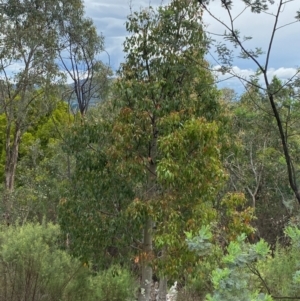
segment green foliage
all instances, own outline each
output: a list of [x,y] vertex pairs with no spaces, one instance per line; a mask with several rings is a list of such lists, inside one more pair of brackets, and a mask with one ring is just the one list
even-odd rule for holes
[[[26,151],[20,145],[24,134],[24,142],[31,144],[34,140],[29,131],[36,130],[37,122],[51,111],[56,94],[61,87],[59,82],[64,80],[65,76],[58,66],[58,60],[59,52],[67,50],[66,33],[75,26],[77,30],[85,28],[83,2],[79,0],[60,1],[59,6],[56,0],[40,1],[17,1],[2,0],[0,7],[0,29],[3,34],[1,38],[0,61],[1,89],[1,113],[4,112],[6,118],[5,133],[5,197],[4,206],[5,214],[11,214],[10,210],[13,206],[10,201],[12,193],[15,187],[15,179],[19,155],[23,155]],[[19,68],[13,71],[9,70],[9,66],[19,64]],[[72,54],[77,51],[75,47],[71,49]],[[80,31],[82,39],[87,36]],[[93,22],[88,19],[89,26]]]
[[67,192],[67,181],[72,168],[72,159],[67,156],[62,150],[59,141],[51,140],[44,148],[38,139],[32,146],[27,149],[28,153],[20,161],[16,176],[17,184],[15,189],[11,196],[12,203],[14,204],[13,213],[14,218],[17,218],[23,222],[28,221],[37,220],[41,222],[44,218],[48,221],[56,222],[58,213],[57,208],[59,201]]
[[[281,246],[278,243],[273,257],[268,259],[267,261],[260,264],[259,268],[266,282],[267,289],[271,291],[272,295],[276,296],[276,299],[284,301],[285,297],[299,296],[300,292],[299,287],[299,269],[300,265],[299,256],[299,249],[300,233],[298,228],[294,227],[288,227],[285,229],[285,233],[290,241],[290,246],[286,247]],[[281,299],[280,296],[284,297]]]
[[112,265],[109,269],[98,273],[97,276],[93,277],[91,281],[93,290],[95,290],[96,301],[132,301],[136,300],[137,281],[136,281],[129,271],[117,265]]
[[[72,122],[72,116],[70,116],[67,103],[55,99],[46,115],[39,115],[32,119],[31,125],[24,134],[20,143],[18,162],[18,168],[16,172],[16,183],[15,188],[10,197],[12,208],[10,214],[11,222],[18,219],[23,222],[37,219],[41,222],[44,217],[48,220],[56,221],[57,214],[56,209],[59,200],[64,194],[66,188],[65,182],[71,169],[72,162],[61,149],[62,139],[66,130]],[[5,128],[0,128],[0,135],[5,137]],[[1,160],[5,161],[5,153],[3,149]],[[4,165],[0,172],[4,175]]]
[[[158,140],[158,146],[161,152],[162,156],[157,167],[157,172],[158,180],[167,186],[180,187],[186,186],[188,182],[192,186],[200,182],[202,186],[202,195],[211,193],[205,189],[209,188],[206,185],[215,181],[216,182],[224,177],[220,168],[218,158],[219,150],[216,146],[217,142],[217,126],[213,123],[208,123],[203,119],[192,119],[181,124],[181,127]],[[211,187],[208,189],[215,189]]]
[[[237,148],[229,150],[229,155],[225,158],[225,162],[229,175],[229,179],[227,189],[232,191],[243,192],[247,201],[245,205],[251,206],[257,218],[250,223],[258,229],[257,233],[269,243],[275,246],[278,236],[282,237],[284,227],[288,220],[287,216],[296,209],[294,199],[293,193],[289,186],[285,159],[282,154],[282,145],[278,141],[278,136],[276,128],[276,122],[272,119],[272,113],[267,102],[265,93],[261,93],[253,87],[248,86],[248,91],[242,95],[239,101],[231,102],[232,122],[231,132],[236,142]],[[277,90],[281,90],[275,96],[276,103],[280,109],[281,118],[287,128],[285,130],[288,134],[290,154],[295,160],[294,167],[298,169],[299,140],[297,136],[297,132],[299,117],[298,100],[291,96],[296,92],[290,87],[283,87],[279,80],[274,78],[271,85],[272,89]]]
[[[200,268],[198,276],[189,278],[188,286],[192,293],[199,286],[207,292],[211,292],[206,296],[206,301],[237,300],[253,301],[264,300],[276,300],[297,299],[300,293],[299,288],[299,269],[300,265],[299,256],[299,250],[300,232],[298,228],[290,226],[285,229],[285,233],[290,243],[289,247],[283,247],[277,243],[276,249],[271,256],[270,247],[263,239],[255,244],[246,243],[246,235],[242,234],[229,244],[222,256],[219,252],[219,257],[221,260],[210,267],[212,289],[207,285],[203,285],[201,272]],[[187,241],[189,248],[196,251],[200,250],[199,255],[205,257],[204,266],[208,266],[211,254],[218,246],[211,244],[212,232],[205,226],[195,237],[187,232]],[[205,270],[209,273],[209,268]]]
[[220,231],[224,241],[228,244],[228,242],[236,239],[238,235],[243,233],[249,236],[255,232],[255,228],[251,224],[255,219],[254,212],[254,208],[248,207],[246,204],[247,200],[244,194],[240,193],[227,193],[222,199],[218,210],[220,217],[220,224],[224,231]]
[[186,232],[187,237],[186,241],[190,250],[195,251],[196,251],[198,255],[202,256],[205,255],[211,251],[212,243],[211,244],[212,234],[208,226],[203,226],[199,231],[197,236],[193,236],[192,233]]
[[88,116],[83,126],[76,124],[70,128],[66,135],[66,142],[63,146],[67,156],[73,160],[74,164],[70,177],[65,186],[66,190],[59,205],[59,221],[64,232],[69,233],[72,241],[71,249],[74,254],[87,258],[92,258],[96,262],[107,267],[113,262],[128,259],[128,255],[132,241],[131,235],[140,230],[126,216],[126,209],[134,196],[130,184],[130,178],[125,178],[116,171],[113,162],[109,162],[111,155],[111,122],[105,118],[110,115],[105,108],[106,104],[101,104],[100,109],[95,112],[91,111],[93,116]]
[[[113,89],[113,101],[109,112],[103,103],[98,111],[93,111],[82,124],[71,127],[67,136],[65,150],[74,160],[74,171],[70,178],[69,191],[59,204],[59,222],[64,232],[69,233],[71,240],[70,250],[85,260],[92,258],[99,264],[107,266],[114,262],[125,262],[134,257],[140,263],[146,258],[159,276],[168,275],[169,279],[183,278],[183,274],[190,273],[195,280],[195,271],[201,271],[201,287],[210,287],[206,275],[214,269],[221,255],[220,249],[212,247],[210,260],[198,260],[198,255],[187,248],[185,233],[200,236],[189,241],[191,246],[204,241],[200,254],[207,254],[206,247],[223,235],[227,242],[234,239],[236,234],[242,232],[251,233],[252,210],[246,207],[244,194],[228,194],[219,205],[223,207],[224,217],[216,211],[219,195],[227,176],[221,162],[222,152],[230,143],[226,131],[224,113],[218,100],[219,94],[213,83],[213,76],[205,69],[208,65],[203,58],[203,48],[205,44],[199,15],[195,13],[198,6],[196,1],[172,1],[170,5],[157,9],[150,8],[129,16],[127,28],[133,34],[125,40],[126,61],[121,67]],[[143,254],[142,230],[149,217],[155,224],[155,229],[150,230],[153,237],[153,253]],[[222,225],[222,230],[210,240],[202,237],[205,226],[211,223]],[[157,256],[163,251],[163,256]]]
[[59,227],[52,224],[28,224],[21,226],[1,227],[0,236],[0,299],[14,301],[28,299],[33,301],[38,300],[60,300],[64,301],[87,300],[85,295],[88,295],[89,285],[88,279],[89,273],[88,269],[82,266],[82,263],[75,259],[65,252],[59,249],[58,245],[60,237],[60,232]]
[[208,301],[225,301],[234,300],[238,301],[255,300],[273,300],[270,296],[258,292],[250,270],[255,270],[256,262],[261,260],[265,260],[269,252],[269,247],[263,240],[255,245],[252,245],[244,243],[246,236],[242,235],[237,238],[237,240],[230,243],[227,249],[227,254],[222,259],[223,267],[215,269],[212,273],[212,281],[214,289],[212,294],[210,294],[206,297]]
[[2,226],[0,230],[0,300],[15,301],[29,299],[33,301],[43,300],[50,301],[54,300],[69,301],[119,301],[124,300],[131,301],[135,299],[136,288],[136,284],[135,280],[128,270],[119,266],[111,266],[108,270],[97,273],[92,273],[88,266],[61,249],[60,246],[63,241],[59,227],[50,223],[46,224],[36,224],[28,223],[22,226],[12,225],[9,227]]
[[[178,276],[184,268],[192,265],[194,254],[187,249],[184,240],[185,236],[184,231],[198,231],[202,225],[213,220],[216,216],[213,203],[225,177],[220,158],[220,107],[218,101],[219,94],[213,83],[213,76],[205,69],[208,65],[203,58],[205,42],[203,36],[201,17],[197,12],[198,6],[196,1],[174,1],[157,9],[151,8],[133,13],[128,17],[127,28],[130,33],[124,44],[126,55],[126,62],[121,65],[113,90],[113,105],[111,113],[100,113],[85,123],[70,130],[68,153],[74,157],[76,166],[70,182],[71,192],[60,204],[60,223],[64,231],[70,234],[74,243],[71,247],[76,254],[83,256],[96,256],[109,262],[107,254],[111,254],[111,260],[115,259],[113,253],[119,255],[118,259],[123,260],[124,256],[141,256],[129,247],[133,245],[137,250],[144,247],[137,243],[142,240],[141,231],[149,217],[155,222],[157,230],[152,232],[154,239],[156,253],[163,249],[165,253],[164,261],[149,253],[153,265],[173,277]],[[114,245],[115,252],[107,252]],[[99,245],[102,247],[100,256]],[[201,220],[201,225],[196,221]]]
[[209,277],[214,269],[218,266],[218,259],[222,253],[213,251],[208,258],[206,255],[206,257],[198,261],[195,267],[191,270],[186,270],[185,274],[185,278],[184,286],[178,293],[177,301],[193,301],[204,300],[207,293],[212,291],[212,284]]

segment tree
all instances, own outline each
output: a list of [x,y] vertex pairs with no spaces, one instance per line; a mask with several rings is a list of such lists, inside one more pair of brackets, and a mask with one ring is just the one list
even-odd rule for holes
[[57,206],[59,201],[63,196],[67,187],[66,184],[72,171],[72,163],[70,159],[62,149],[64,144],[64,138],[66,130],[73,124],[74,120],[70,115],[68,103],[60,101],[47,115],[40,117],[34,126],[29,127],[23,135],[22,142],[20,146],[18,168],[16,174],[16,182],[14,191],[11,196],[11,202],[13,206],[11,221],[16,218],[24,223],[32,220],[41,222],[44,220],[55,222],[57,221]]
[[[134,260],[140,265],[141,286],[139,300],[149,300],[152,277],[152,266],[157,266],[161,284],[165,286],[167,277],[175,277],[185,268],[192,263],[192,255],[184,244],[185,230],[196,231],[200,226],[215,219],[216,213],[213,207],[218,191],[225,177],[220,158],[218,118],[220,111],[217,92],[212,75],[206,71],[207,63],[204,59],[205,47],[202,30],[201,18],[196,1],[182,1],[174,0],[168,5],[156,10],[150,7],[139,12],[133,12],[129,17],[126,27],[131,34],[124,43],[126,62],[121,65],[113,94],[114,106],[114,113],[108,117],[104,115],[99,116],[95,124],[85,124],[81,129],[75,128],[70,151],[75,155],[76,170],[72,179],[73,194],[61,202],[60,211],[60,222],[64,231],[70,235],[71,247],[83,255],[100,247],[109,235],[117,245],[127,239],[137,251]],[[165,298],[164,294],[160,294],[161,301]],[[78,146],[77,141],[86,146]]]
[[[277,97],[281,92],[284,87],[293,85],[300,71],[298,71],[285,83],[283,83],[275,88],[268,73],[275,36],[278,30],[284,27],[300,20],[300,11],[295,12],[295,21],[288,24],[279,25],[278,21],[286,5],[290,5],[292,1],[279,0],[277,1],[254,1],[242,0],[245,6],[243,11],[236,17],[233,16],[233,1],[229,0],[221,0],[220,4],[228,18],[228,22],[219,19],[209,6],[210,0],[205,1],[199,1],[202,11],[211,17],[224,27],[225,33],[220,34],[225,42],[216,41],[216,51],[219,57],[218,61],[219,71],[229,74],[236,77],[249,87],[257,88],[265,94],[267,99],[275,121],[282,147],[282,152],[285,159],[288,176],[289,184],[294,193],[296,199],[300,204],[300,193],[297,175],[298,172],[295,163],[289,144],[290,134],[285,131],[285,126],[281,112],[277,104]],[[250,10],[254,14],[267,14],[272,16],[274,20],[271,32],[269,37],[269,41],[264,58],[262,58],[263,52],[261,48],[250,49],[246,46],[246,42],[252,37],[243,37],[236,26],[237,18],[241,16],[246,10]],[[247,79],[240,75],[235,73],[232,68],[232,64],[235,52],[228,45],[228,43],[240,51],[239,57],[251,60],[257,69],[256,78],[261,77],[263,84],[256,80]],[[275,13],[272,12],[271,7],[276,4],[277,6]]]
[[7,216],[10,210],[9,195],[13,190],[20,143],[24,132],[30,123],[29,113],[36,105],[38,100],[43,99],[42,111],[36,114],[43,114],[51,102],[51,92],[54,88],[52,83],[61,75],[55,60],[60,46],[60,37],[66,25],[74,19],[73,14],[79,15],[83,13],[82,1],[78,0],[57,2],[57,1],[31,1],[0,0],[0,19],[1,41],[0,58],[1,90],[1,110],[5,115],[6,121],[5,144],[5,184],[6,196],[4,200]]
[[62,41],[63,46],[59,54],[59,56],[62,66],[65,70],[72,81],[71,88],[69,92],[69,102],[75,97],[81,116],[85,115],[86,112],[90,103],[94,99],[103,100],[106,96],[109,85],[109,81],[108,77],[112,75],[111,69],[103,64],[99,59],[99,53],[104,51],[104,36],[98,35],[92,20],[80,16],[75,16],[73,22],[67,25],[64,29]]
[[[225,159],[225,163],[230,175],[229,180],[229,191],[243,191],[248,198],[248,202],[254,208],[257,219],[254,223],[257,228],[257,236],[262,237],[274,248],[278,240],[278,237],[282,238],[284,228],[297,204],[294,203],[294,195],[289,185],[286,175],[286,166],[280,143],[278,143],[278,133],[272,111],[268,103],[266,94],[253,87],[249,87],[248,91],[241,95],[239,99],[230,103],[232,115],[232,124],[231,135],[238,141],[236,149],[231,149]],[[296,90],[291,87],[285,86],[276,96],[276,104],[280,111],[281,117],[284,127],[289,139],[289,147],[291,155],[294,160],[296,170],[298,169],[299,139],[297,136],[297,129],[299,126],[299,115],[298,100],[290,96],[296,94]],[[273,89],[281,88],[282,84],[275,76],[271,84]]]

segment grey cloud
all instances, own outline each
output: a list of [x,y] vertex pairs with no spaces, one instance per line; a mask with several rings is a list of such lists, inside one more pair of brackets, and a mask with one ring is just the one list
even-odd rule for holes
[[[245,87],[246,82],[244,82],[238,78],[234,77],[230,74],[222,74],[218,72],[215,72],[215,75],[218,81],[220,81],[219,87],[224,87],[231,88],[238,92],[238,95],[242,93]],[[270,80],[275,76],[282,80],[284,82],[293,77],[294,77],[297,72],[297,68],[287,68],[282,67],[278,68],[270,68],[267,73]],[[242,78],[249,80],[251,76],[255,74],[255,71],[252,69],[243,69],[235,65],[232,69],[232,73]],[[264,87],[264,81],[261,75],[259,79],[261,87]],[[219,66],[215,66],[214,69],[218,70]]]

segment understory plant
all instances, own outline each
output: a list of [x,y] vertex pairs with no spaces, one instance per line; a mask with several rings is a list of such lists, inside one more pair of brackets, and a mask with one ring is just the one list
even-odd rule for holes
[[72,301],[87,300],[85,295],[89,289],[88,277],[89,273],[88,269],[83,266],[81,262],[76,259],[71,257],[68,253],[59,248],[58,240],[60,236],[60,228],[56,225],[50,224],[35,224],[29,223],[22,226],[2,226],[0,229],[0,299],[8,301],[29,300],[33,301],[42,300],[68,300]]
[[[249,243],[245,234],[240,235],[223,250],[223,255],[217,267],[211,273],[210,280],[212,284],[211,292],[206,295],[206,301],[265,301],[295,299],[300,299],[300,291],[299,287],[300,279],[300,258],[299,254],[300,240],[300,232],[299,228],[290,226],[285,229],[285,235],[290,243],[288,247],[277,244],[275,252],[272,254],[270,250],[270,246],[262,239],[254,245]],[[201,256],[208,256],[216,246],[212,241],[212,235],[206,226],[196,237],[187,237],[187,243],[190,249],[196,252]]]
[[64,247],[69,242],[62,237],[59,226],[51,223],[36,224],[32,223],[28,223],[23,225],[0,226],[0,300],[11,301],[29,300],[32,301],[52,301],[56,300],[63,301],[118,301],[120,300],[129,301],[134,299],[135,287],[134,279],[126,268],[116,267],[111,267],[109,270],[100,272],[92,271],[91,264],[84,262],[70,255]]

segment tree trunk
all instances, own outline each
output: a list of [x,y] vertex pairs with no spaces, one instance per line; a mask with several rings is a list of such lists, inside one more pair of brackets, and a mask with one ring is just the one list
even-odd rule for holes
[[141,301],[149,301],[150,299],[151,288],[152,282],[152,268],[150,264],[150,262],[152,258],[152,219],[148,217],[148,218],[145,224],[143,242],[143,252],[141,258],[141,280],[140,291],[138,300]]
[[167,279],[164,277],[163,276],[160,280],[159,284],[159,288],[158,301],[166,301],[167,295]]
[[4,206],[6,223],[9,224],[9,218],[12,207],[11,200],[11,194],[14,189],[14,184],[18,158],[19,148],[21,137],[21,130],[17,123],[15,128],[13,140],[11,145],[11,125],[8,125],[6,131],[6,146],[5,150],[6,154],[5,169],[5,191],[3,201]]
[[[153,253],[152,254],[153,232],[153,224],[152,217],[148,216],[144,226],[143,245],[143,249],[141,259],[141,268],[142,272],[141,277],[141,284],[140,288],[139,301],[150,301],[151,297],[152,279],[152,269],[151,264]],[[149,144],[148,155],[149,166],[148,167],[148,179],[146,187],[147,191],[146,195],[146,201],[150,201],[154,199],[157,195],[156,182],[156,168],[157,146],[157,136],[156,119],[154,113],[151,120],[153,131],[153,135],[152,140]]]
[[5,188],[8,192],[12,192],[14,188],[14,183],[17,164],[18,157],[19,147],[21,136],[21,132],[20,128],[16,125],[16,129],[14,135],[13,143],[14,144],[10,145],[10,138],[8,137],[9,133],[7,133],[6,146],[6,153],[5,172]]
[[[288,137],[284,132],[283,126],[279,113],[279,111],[276,106],[274,96],[273,94],[269,94],[269,99],[277,124],[277,128],[278,128],[281,141],[284,155],[286,162],[287,169],[288,173],[288,177],[290,186],[293,191],[298,202],[300,205],[300,192],[298,188],[298,186],[296,174],[293,162],[290,155],[290,150],[288,142]],[[270,85],[267,78],[266,74],[266,70],[265,73],[265,79],[266,85],[269,91],[269,89]]]

